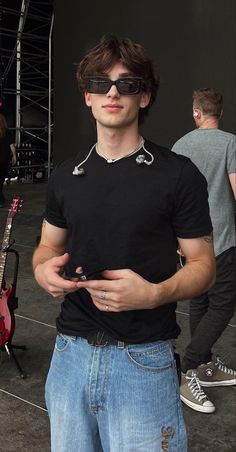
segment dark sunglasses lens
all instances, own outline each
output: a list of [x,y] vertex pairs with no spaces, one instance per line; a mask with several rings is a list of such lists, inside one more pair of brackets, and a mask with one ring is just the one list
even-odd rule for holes
[[140,80],[138,79],[126,78],[124,79],[120,79],[117,81],[117,85],[118,91],[122,94],[136,94],[140,92],[141,84]]
[[100,94],[106,94],[110,89],[113,84],[115,84],[120,94],[128,95],[137,94],[140,92],[142,85],[141,79],[132,77],[128,78],[128,77],[119,79],[114,82],[109,79],[103,78],[88,78],[86,82],[86,89],[89,93]]
[[104,94],[108,92],[110,88],[111,84],[109,80],[95,79],[88,79],[87,84],[87,91],[91,93],[102,94]]

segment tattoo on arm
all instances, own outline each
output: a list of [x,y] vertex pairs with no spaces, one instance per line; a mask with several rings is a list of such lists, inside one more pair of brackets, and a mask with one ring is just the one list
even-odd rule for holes
[[210,234],[210,235],[202,237],[204,238],[202,239],[208,243],[213,243],[213,233]]

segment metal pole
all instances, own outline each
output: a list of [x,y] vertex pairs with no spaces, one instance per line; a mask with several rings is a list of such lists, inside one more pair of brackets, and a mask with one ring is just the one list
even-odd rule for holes
[[20,95],[21,85],[20,75],[21,67],[21,42],[20,37],[17,37],[17,41],[16,60],[16,146],[19,147],[21,142],[21,93]]
[[48,104],[48,178],[50,177],[51,165],[51,160],[52,140],[52,89],[52,34],[54,19],[54,13],[52,16],[50,31],[49,36],[49,83]]
[[22,33],[24,26],[30,0],[22,0],[20,16],[18,28],[17,38],[16,61],[16,146],[20,147],[21,139],[21,43]]

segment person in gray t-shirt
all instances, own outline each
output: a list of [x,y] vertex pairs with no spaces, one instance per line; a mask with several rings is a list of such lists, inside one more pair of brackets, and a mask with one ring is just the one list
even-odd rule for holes
[[215,410],[213,403],[208,399],[200,385],[205,386],[223,386],[236,384],[236,372],[223,364],[218,357],[212,358],[212,347],[223,332],[234,313],[236,301],[236,284],[235,273],[236,251],[235,216],[236,182],[236,135],[219,130],[219,123],[223,110],[223,104],[222,95],[213,88],[204,88],[193,91],[193,113],[196,129],[185,135],[174,144],[172,151],[189,157],[200,170],[205,177],[208,183],[210,213],[213,225],[213,239],[217,269],[215,285],[200,297],[190,300],[190,320],[191,342],[187,347],[182,362],[182,368],[183,376],[180,390],[182,401],[195,410],[209,413]]

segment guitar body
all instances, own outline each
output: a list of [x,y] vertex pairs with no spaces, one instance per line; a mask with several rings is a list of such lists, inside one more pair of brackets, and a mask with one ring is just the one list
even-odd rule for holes
[[0,349],[3,348],[8,341],[9,337],[9,332],[6,330],[4,322],[4,318],[0,316]]
[[0,304],[0,347],[4,347],[4,345],[8,342],[10,342],[14,333],[15,327],[15,319],[13,310],[11,308],[10,304],[10,300],[11,294],[13,289],[11,285],[6,289],[2,289],[1,293]]
[[11,340],[15,330],[15,323],[14,310],[11,306],[11,301],[13,293],[13,289],[12,285],[5,286],[4,274],[6,262],[8,248],[10,247],[10,240],[12,224],[14,217],[18,213],[20,205],[21,200],[20,196],[16,195],[13,198],[9,211],[7,218],[2,244],[0,248],[0,348],[3,348],[7,343],[12,341]]

